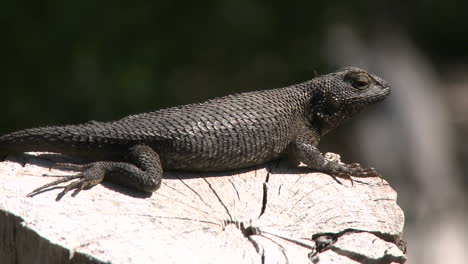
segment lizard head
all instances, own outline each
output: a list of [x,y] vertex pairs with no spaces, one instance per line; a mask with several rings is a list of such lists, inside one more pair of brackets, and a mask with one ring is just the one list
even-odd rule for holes
[[336,127],[343,121],[354,115],[370,105],[378,102],[384,99],[390,92],[390,88],[387,82],[381,78],[356,67],[347,67],[339,71],[316,78],[312,106],[312,121],[319,129],[322,135]]

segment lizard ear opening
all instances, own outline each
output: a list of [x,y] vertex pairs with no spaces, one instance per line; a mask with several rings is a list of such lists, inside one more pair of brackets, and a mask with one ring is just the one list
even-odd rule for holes
[[341,104],[334,96],[330,95],[328,95],[327,97],[326,95],[324,108],[323,110],[325,114],[330,115],[331,115],[339,111]]

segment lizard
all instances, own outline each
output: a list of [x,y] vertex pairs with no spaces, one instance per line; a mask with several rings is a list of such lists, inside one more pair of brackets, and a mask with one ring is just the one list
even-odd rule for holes
[[281,88],[241,93],[215,98],[204,102],[172,107],[145,113],[130,115],[118,120],[105,122],[95,121],[80,124],[57,126],[48,126],[21,130],[0,136],[0,157],[11,153],[34,152],[53,152],[86,159],[88,163],[81,164],[67,163],[56,163],[55,168],[73,170],[80,173],[61,178],[32,191],[28,196],[32,196],[65,182],[61,196],[74,189],[78,191],[91,188],[105,180],[148,193],[154,192],[160,187],[164,171],[176,170],[200,172],[233,170],[251,167],[285,156],[296,164],[302,162],[309,168],[326,173],[334,177],[348,178],[355,177],[381,177],[375,168],[362,168],[358,163],[348,164],[329,159],[320,152],[318,145],[321,138],[349,118],[369,106],[386,98],[390,92],[390,86],[382,78],[355,67],[349,67],[317,77],[305,82]]

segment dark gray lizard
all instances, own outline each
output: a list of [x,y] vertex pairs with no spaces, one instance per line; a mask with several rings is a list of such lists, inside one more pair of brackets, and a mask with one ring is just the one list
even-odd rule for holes
[[78,175],[65,177],[38,188],[28,195],[34,195],[62,182],[72,181],[62,191],[61,196],[72,189],[88,188],[106,180],[146,192],[152,192],[159,188],[164,170],[205,171],[217,171],[237,169],[258,165],[285,155],[296,162],[301,161],[311,168],[340,178],[380,176],[374,168],[363,168],[357,163],[347,164],[325,158],[317,147],[321,137],[364,108],[385,98],[391,91],[386,81],[361,69],[350,67],[302,83],[282,88],[229,95],[200,103],[174,107],[125,117],[117,121],[105,122],[91,121],[85,124],[31,128],[0,136],[0,155],[18,152],[43,151],[60,153],[80,157],[92,162],[84,165],[72,164],[57,164],[55,167],[80,171]]

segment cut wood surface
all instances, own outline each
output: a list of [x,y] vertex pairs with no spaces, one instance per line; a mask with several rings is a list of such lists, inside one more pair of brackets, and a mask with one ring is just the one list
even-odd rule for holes
[[8,263],[403,263],[406,257],[400,248],[404,219],[403,213],[396,202],[397,195],[384,179],[376,178],[354,178],[354,184],[347,180],[333,178],[328,175],[314,172],[305,168],[291,168],[286,164],[275,162],[241,171],[217,173],[190,173],[174,172],[166,173],[161,188],[152,194],[148,195],[107,183],[80,192],[74,197],[67,193],[60,201],[54,201],[61,189],[54,189],[32,197],[25,197],[32,190],[57,178],[41,176],[45,173],[70,175],[69,172],[48,169],[58,157],[39,157],[22,155],[9,158],[0,164],[0,240],[0,258]]

